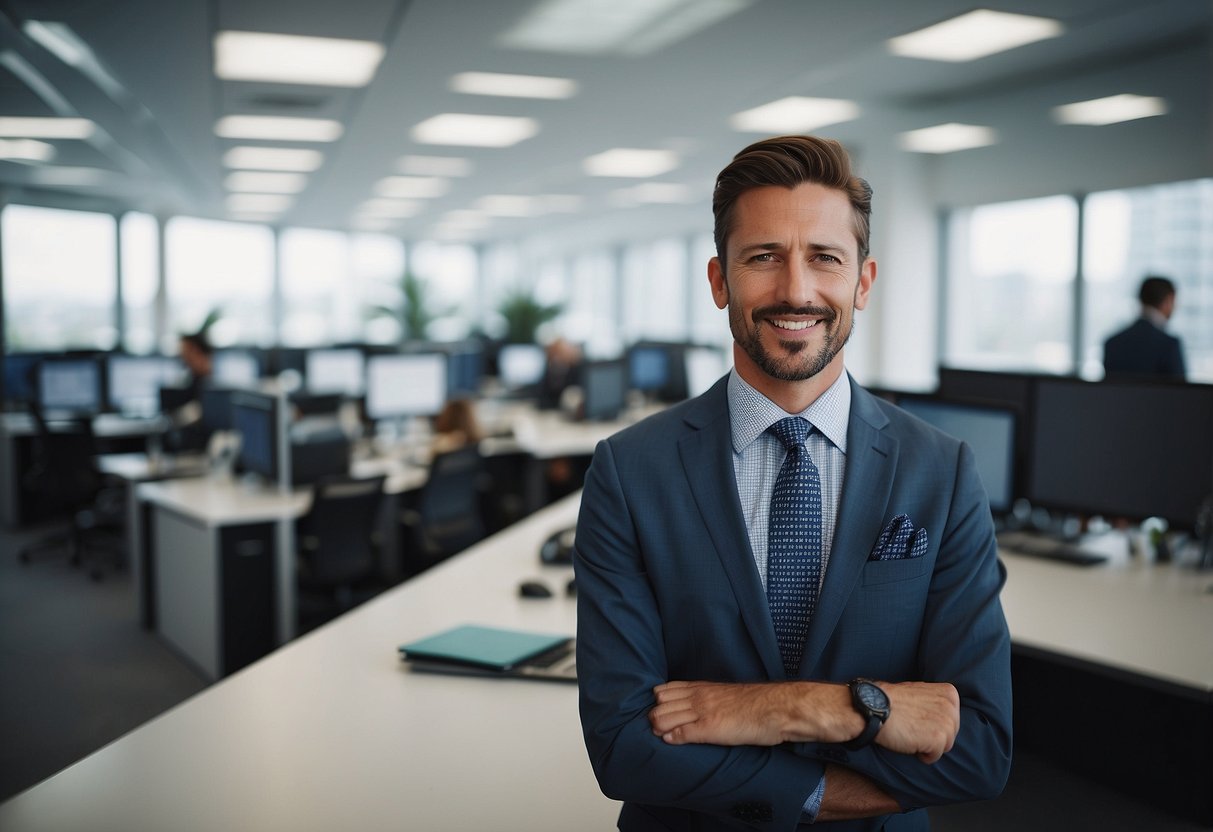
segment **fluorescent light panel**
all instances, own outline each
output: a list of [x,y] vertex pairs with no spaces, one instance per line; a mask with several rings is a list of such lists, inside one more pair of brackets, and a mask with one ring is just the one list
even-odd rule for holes
[[457,113],[448,113],[435,116],[416,125],[411,132],[415,141],[425,144],[492,147],[508,147],[533,136],[538,132],[538,123],[531,118]]
[[1063,105],[1053,108],[1054,119],[1062,124],[1102,126],[1142,118],[1164,115],[1168,110],[1167,103],[1163,98],[1142,96],[1133,94],[1122,94]]
[[464,72],[453,76],[450,81],[450,87],[453,91],[461,93],[494,96],[545,99],[563,99],[573,97],[577,91],[577,83],[571,79],[552,77],[482,72]]
[[238,146],[230,149],[223,155],[223,165],[228,168],[252,170],[310,172],[319,168],[323,162],[323,155],[318,151],[309,149]]
[[301,192],[307,186],[307,176],[298,173],[249,171],[237,171],[228,175],[223,182],[228,191],[256,193],[291,194]]
[[36,162],[47,162],[54,158],[55,148],[47,143],[31,139],[0,139],[0,159],[13,161]]
[[942,154],[991,145],[997,142],[997,133],[988,127],[955,123],[948,123],[927,128],[901,133],[900,140],[902,148],[912,152]]
[[469,176],[472,170],[472,164],[468,159],[453,157],[407,155],[400,158],[397,163],[397,170],[402,174],[423,176],[456,177]]
[[788,133],[807,132],[831,125],[850,121],[860,117],[860,108],[856,103],[848,100],[790,96],[733,115],[730,119],[732,129],[743,132],[772,133]]
[[671,151],[625,148],[617,148],[586,158],[583,163],[583,169],[589,176],[622,177],[630,177],[641,178],[661,175],[677,167],[679,163],[677,155]]
[[87,139],[95,132],[95,124],[90,120],[82,118],[58,117],[0,117],[0,137],[44,139]]
[[907,57],[950,62],[969,61],[1045,39],[1061,35],[1065,28],[1055,19],[992,11],[987,9],[977,9],[944,22],[889,40],[888,47],[892,53]]
[[225,201],[226,208],[232,212],[271,213],[278,213],[284,211],[290,207],[293,201],[290,195],[271,194],[235,193],[228,195]]
[[335,142],[343,133],[343,126],[336,120],[289,117],[245,115],[232,115],[221,118],[215,125],[215,132],[219,137],[244,140]]
[[390,176],[379,181],[375,187],[376,194],[382,197],[405,199],[422,199],[442,197],[449,191],[449,181],[436,177]]
[[414,216],[423,208],[422,203],[412,200],[395,199],[380,197],[364,201],[358,208],[358,215],[391,218],[406,218]]
[[370,82],[384,54],[384,47],[378,42],[238,31],[221,31],[214,38],[215,62],[214,70],[217,77],[228,80],[272,82],[344,87],[361,87]]
[[683,184],[675,183],[665,183],[647,182],[632,187],[615,191],[611,198],[618,204],[630,205],[639,204],[672,204],[690,202],[691,194],[689,187]]

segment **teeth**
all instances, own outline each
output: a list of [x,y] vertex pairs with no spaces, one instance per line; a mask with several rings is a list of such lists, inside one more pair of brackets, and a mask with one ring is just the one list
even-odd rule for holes
[[775,319],[771,319],[771,323],[776,326],[786,330],[797,331],[806,329],[816,324],[818,321],[788,321]]

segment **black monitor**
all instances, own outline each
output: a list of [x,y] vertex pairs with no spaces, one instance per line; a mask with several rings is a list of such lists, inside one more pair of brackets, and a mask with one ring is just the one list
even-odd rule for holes
[[546,370],[546,353],[542,346],[535,344],[505,344],[500,347],[497,358],[498,377],[503,386],[509,389],[518,389],[539,384]]
[[231,394],[230,405],[231,428],[241,435],[240,448],[236,463],[240,470],[256,474],[272,483],[277,483],[279,479],[279,429],[276,397],[270,394],[250,391],[235,391]]
[[4,400],[7,405],[28,406],[36,402],[36,382],[35,371],[38,364],[47,357],[45,353],[5,353],[3,357],[4,371],[3,375],[4,389]]
[[448,395],[452,397],[464,395],[476,395],[479,391],[484,369],[484,350],[478,346],[461,346],[451,350],[448,354]]
[[106,373],[106,394],[108,409],[115,412],[142,415],[149,415],[159,410],[159,388],[173,385],[180,381],[183,369],[181,363],[175,358],[164,356],[111,354],[105,357]]
[[1035,504],[1051,509],[1134,520],[1160,516],[1176,527],[1189,530],[1195,526],[1200,505],[1213,491],[1213,385],[1123,381],[1091,382],[1061,378],[1036,380],[1027,498]]
[[304,382],[308,392],[316,394],[336,394],[354,397],[363,395],[365,384],[365,358],[361,349],[351,348],[334,348],[310,349],[305,353]]
[[664,345],[649,345],[639,344],[631,347],[627,352],[628,382],[629,388],[651,394],[655,394],[665,391],[671,384],[671,350]]
[[624,407],[628,381],[626,364],[621,361],[586,362],[580,369],[580,378],[584,396],[583,409],[583,418],[588,421],[608,421],[617,418]]
[[447,397],[447,356],[440,353],[404,353],[387,355],[372,355],[367,360],[367,384],[365,400],[366,416],[372,421],[436,415],[445,405]]
[[232,399],[234,391],[230,389],[217,387],[205,387],[200,391],[201,424],[206,431],[227,431],[233,429],[232,416]]
[[262,375],[261,358],[253,350],[237,348],[225,348],[215,352],[212,358],[212,383],[217,386],[231,388],[245,388],[255,386]]
[[35,373],[35,384],[37,405],[43,414],[49,416],[92,416],[102,411],[102,385],[100,363],[94,358],[66,358],[47,358],[38,364]]
[[898,399],[900,407],[946,433],[967,443],[973,452],[979,477],[988,495],[991,509],[994,514],[1004,514],[1010,511],[1015,497],[1015,456],[1016,412],[1010,409],[967,403],[961,403],[924,396],[904,394]]

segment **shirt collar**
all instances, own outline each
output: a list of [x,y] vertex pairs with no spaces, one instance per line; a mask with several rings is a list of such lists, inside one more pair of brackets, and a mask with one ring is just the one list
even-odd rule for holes
[[774,423],[790,415],[804,417],[827,439],[845,454],[851,395],[848,373],[844,371],[834,383],[806,409],[796,414],[789,414],[742,379],[734,367],[729,376],[728,392],[733,448],[739,454]]
[[1153,307],[1142,305],[1141,317],[1153,324],[1161,330],[1165,330],[1168,323],[1167,317],[1157,309]]

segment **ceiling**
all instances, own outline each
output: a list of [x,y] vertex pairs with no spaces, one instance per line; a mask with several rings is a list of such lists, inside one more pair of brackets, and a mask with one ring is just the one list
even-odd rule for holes
[[[1002,92],[1050,84],[1199,41],[1207,43],[1213,28],[1213,4],[1206,0],[991,0],[987,7],[1059,19],[1065,35],[959,65],[890,55],[885,40],[973,9],[972,0],[753,0],[742,10],[649,54],[564,54],[506,47],[500,40],[539,0],[85,0],[0,0],[0,116],[77,115],[94,120],[101,128],[88,140],[57,140],[53,166],[0,161],[0,183],[6,200],[226,218],[223,153],[233,145],[258,143],[217,138],[213,126],[226,114],[271,114],[332,118],[346,128],[337,143],[313,145],[325,159],[275,224],[344,229],[353,227],[358,210],[405,154],[456,156],[471,161],[471,175],[452,179],[446,195],[425,201],[417,216],[391,222],[383,229],[405,238],[450,237],[480,241],[547,235],[574,237],[639,234],[706,223],[705,206],[714,176],[733,153],[761,135],[735,132],[729,116],[788,95],[853,99],[862,108],[859,119],[820,131],[861,149],[868,131],[930,127],[943,106],[962,119],[965,105]],[[213,70],[213,36],[224,29],[374,40],[387,49],[370,85],[355,89],[217,80]],[[541,125],[536,136],[501,149],[426,146],[411,139],[413,125],[443,112],[531,116]],[[577,95],[559,101],[466,95],[449,90],[449,78],[467,70],[565,77],[578,83]],[[583,159],[615,147],[675,150],[679,167],[652,180],[585,176]],[[102,74],[68,65],[27,35],[28,20],[64,22],[90,47]],[[561,196],[529,216],[483,216],[479,225],[452,226],[450,218],[477,207],[485,196]],[[686,186],[684,204],[639,203],[632,188],[646,181]],[[1022,115],[986,109],[983,123],[996,129],[1012,126]],[[78,168],[93,169],[85,183],[70,183]],[[695,0],[706,7],[732,0]]]

